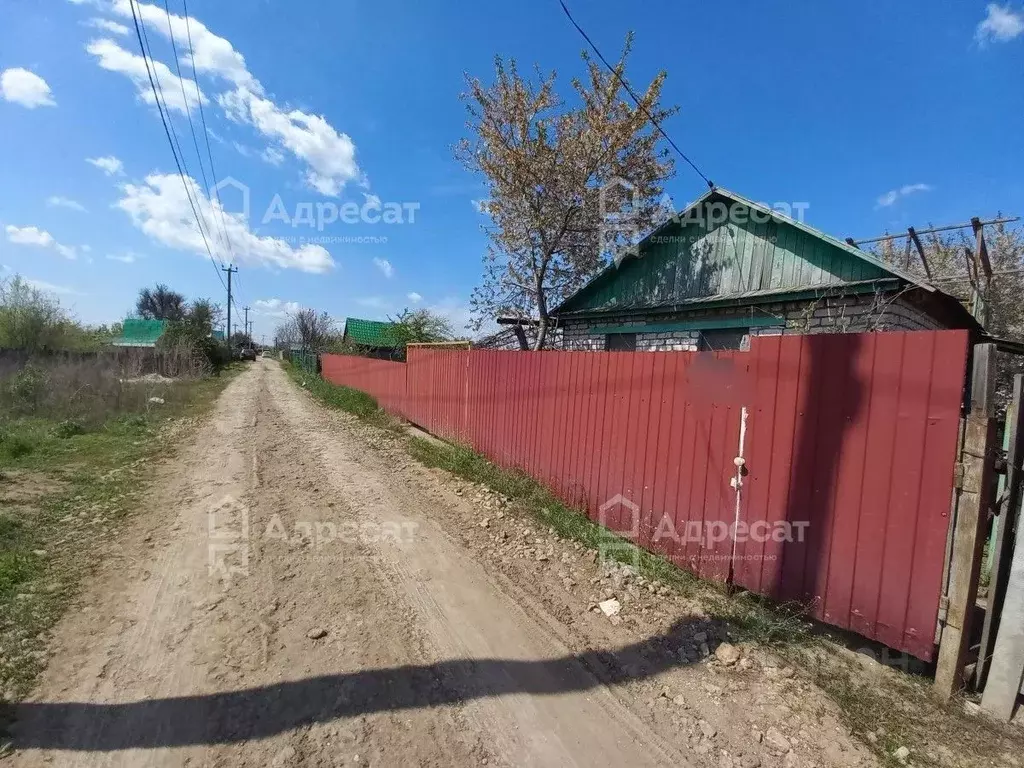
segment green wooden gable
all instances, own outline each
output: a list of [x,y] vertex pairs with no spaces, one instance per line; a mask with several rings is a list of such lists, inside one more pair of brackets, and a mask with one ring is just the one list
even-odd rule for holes
[[651,234],[624,257],[618,265],[611,265],[556,309],[553,314],[653,308],[788,293],[898,277],[919,284],[918,279],[887,266],[856,248],[723,189],[715,189]]

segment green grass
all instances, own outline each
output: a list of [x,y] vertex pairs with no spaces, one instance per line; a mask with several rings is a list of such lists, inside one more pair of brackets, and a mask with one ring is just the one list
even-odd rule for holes
[[0,691],[7,700],[16,700],[28,693],[45,660],[46,634],[62,614],[77,591],[81,577],[93,567],[105,541],[114,534],[146,496],[151,463],[167,452],[173,431],[185,424],[182,417],[195,417],[206,411],[240,367],[236,366],[216,377],[170,385],[163,406],[140,413],[122,414],[86,431],[77,423],[39,417],[12,419],[0,424]]
[[349,413],[382,428],[392,429],[397,422],[379,406],[375,398],[364,392],[349,387],[334,385],[315,374],[310,373],[298,366],[284,361],[282,365],[290,377],[319,400],[329,407]]

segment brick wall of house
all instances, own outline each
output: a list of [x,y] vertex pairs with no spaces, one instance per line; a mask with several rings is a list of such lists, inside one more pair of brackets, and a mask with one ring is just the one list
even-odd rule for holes
[[590,333],[590,328],[605,327],[637,328],[637,351],[684,351],[698,349],[700,332],[695,330],[648,333],[641,332],[644,326],[695,320],[729,319],[772,316],[783,318],[777,325],[753,327],[749,333],[758,335],[890,331],[936,330],[944,326],[901,294],[873,294],[827,297],[811,300],[762,304],[755,307],[735,308],[699,309],[675,314],[613,315],[587,319],[562,319],[563,340],[559,348],[571,350],[605,350],[606,335]]

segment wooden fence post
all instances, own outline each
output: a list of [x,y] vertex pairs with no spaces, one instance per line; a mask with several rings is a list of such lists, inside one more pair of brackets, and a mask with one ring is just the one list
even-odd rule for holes
[[984,623],[974,681],[976,690],[982,690],[986,680],[987,669],[998,633],[1005,595],[1011,568],[1015,526],[1017,522],[1017,511],[1020,504],[1022,485],[1021,464],[1024,453],[1024,432],[1021,428],[1021,422],[1024,417],[1024,375],[1018,373],[1014,378],[1012,399],[1006,411],[1006,425],[1003,438],[1003,448],[1007,453],[1007,463],[1005,485],[1000,481],[1003,490],[1002,499],[997,497],[996,502],[1002,508],[997,512],[998,516],[993,522],[996,536],[990,537],[988,556],[986,566],[989,570],[990,580]]
[[996,643],[990,666],[987,683],[982,698],[982,709],[1005,722],[1011,719],[1024,678],[1024,525],[1018,524],[1016,534],[1016,546],[1006,591]]
[[[997,633],[988,676],[982,699],[982,708],[991,715],[1004,721],[1011,720],[1024,677],[1024,524],[1009,513],[1003,521],[1000,532],[1007,542],[1015,541],[1012,557],[1004,575],[1004,564],[997,563],[993,587],[999,587],[1005,574],[1001,604],[991,601],[993,608],[1000,611]],[[1008,502],[1009,512],[1013,511],[1020,497],[1021,480],[1017,465],[1020,460],[1019,454],[1010,461],[1009,471],[1016,482],[1016,488],[1011,484]],[[1023,376],[1019,374],[1015,376],[1014,389],[1015,402],[1020,406]],[[997,548],[996,553],[1009,558],[1011,550],[1008,545]],[[1016,533],[1012,525],[1016,521]]]
[[965,660],[969,644],[978,584],[988,510],[992,502],[994,463],[994,451],[997,446],[994,396],[996,351],[995,344],[975,345],[971,385],[971,407],[966,420],[962,465],[962,481],[955,523],[946,623],[942,630],[934,687],[936,694],[945,701],[962,688]]

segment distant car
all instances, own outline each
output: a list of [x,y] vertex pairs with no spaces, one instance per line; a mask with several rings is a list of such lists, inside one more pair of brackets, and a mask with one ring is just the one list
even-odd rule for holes
[[255,348],[251,347],[243,347],[239,349],[238,355],[240,360],[255,361],[256,359],[256,352]]

